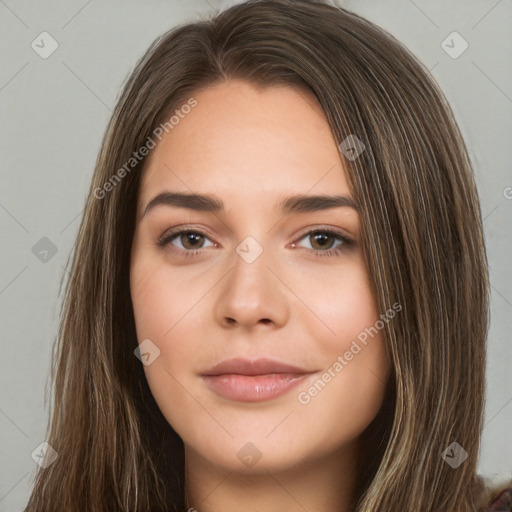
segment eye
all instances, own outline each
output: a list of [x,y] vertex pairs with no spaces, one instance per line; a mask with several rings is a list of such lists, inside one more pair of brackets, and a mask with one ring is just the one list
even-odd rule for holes
[[[301,238],[299,240],[309,239],[313,241],[310,242],[311,248],[318,256],[332,256],[340,254],[341,252],[345,250],[353,244],[353,240],[342,233],[331,229],[323,228],[319,228],[314,230],[309,231]],[[339,245],[332,245],[337,240]],[[291,245],[295,247],[296,243]]]
[[[195,252],[204,248],[204,241],[208,239],[205,233],[197,230],[185,229],[180,230],[176,230],[166,233],[158,240],[157,245],[162,247],[170,244],[174,250],[175,246],[185,252],[195,254]],[[175,239],[182,246],[177,246],[172,243]],[[212,242],[211,246],[216,245]]]

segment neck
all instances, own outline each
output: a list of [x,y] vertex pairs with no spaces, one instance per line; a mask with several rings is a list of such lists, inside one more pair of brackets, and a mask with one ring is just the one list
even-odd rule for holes
[[352,508],[352,500],[357,476],[355,470],[359,453],[357,443],[344,447],[337,452],[302,463],[287,469],[273,470],[261,468],[258,472],[254,471],[242,473],[227,470],[212,464],[188,447],[185,447],[186,473],[185,491],[187,500],[187,510],[202,512],[234,512],[242,509],[247,512],[254,512],[264,510],[268,512],[304,512],[305,510],[319,512],[350,512]]

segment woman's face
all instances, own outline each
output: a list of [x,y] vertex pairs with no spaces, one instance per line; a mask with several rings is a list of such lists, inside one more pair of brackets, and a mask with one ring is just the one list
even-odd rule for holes
[[[391,368],[381,328],[389,319],[384,311],[377,311],[368,280],[361,247],[359,215],[350,204],[352,199],[339,150],[318,101],[308,92],[284,86],[256,90],[250,83],[236,80],[209,87],[194,95],[198,105],[188,110],[153,149],[142,180],[132,252],[130,281],[137,335],[149,387],[164,416],[183,440],[187,454],[232,471],[262,471],[290,468],[301,462],[322,458],[356,444],[357,438],[375,417],[383,401],[385,386]],[[307,200],[314,196],[344,196],[338,204]],[[173,199],[169,194],[204,195],[209,199]],[[147,205],[162,193],[161,197],[145,212]]]

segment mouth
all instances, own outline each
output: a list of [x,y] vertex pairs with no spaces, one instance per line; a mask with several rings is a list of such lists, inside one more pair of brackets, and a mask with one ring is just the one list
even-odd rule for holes
[[295,366],[269,359],[262,358],[254,360],[234,359],[223,361],[201,375],[204,382],[212,391],[226,399],[243,402],[256,402],[274,399],[284,394],[301,383],[314,372]]

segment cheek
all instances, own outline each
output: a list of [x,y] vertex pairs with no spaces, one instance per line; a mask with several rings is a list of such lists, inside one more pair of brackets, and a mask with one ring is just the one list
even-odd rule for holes
[[184,287],[180,281],[178,273],[172,272],[164,265],[152,258],[142,255],[132,263],[130,275],[130,283],[132,303],[139,341],[148,338],[162,341],[170,335],[178,324],[191,308],[194,296],[200,291],[197,286],[193,291],[188,287]]
[[183,377],[184,370],[189,371],[197,366],[197,354],[201,354],[201,345],[205,343],[199,336],[195,336],[190,323],[192,316],[191,309],[198,299],[194,300],[195,290],[187,289],[190,293],[183,287],[176,284],[176,276],[162,266],[147,263],[140,258],[134,262],[131,271],[131,292],[138,342],[148,339],[159,349],[159,355],[150,364],[143,367],[146,378],[153,397],[167,420],[174,428],[179,425],[183,411],[199,417],[202,411],[197,408],[199,404],[184,391],[190,386]]
[[387,353],[384,332],[386,324],[393,321],[394,311],[390,315],[377,310],[365,269],[362,264],[351,267],[350,272],[331,272],[329,279],[324,280],[321,287],[314,287],[306,279],[302,293],[308,293],[308,306],[316,314],[304,316],[308,321],[303,324],[308,331],[308,337],[314,341],[322,369],[315,380],[298,390],[297,401],[308,413],[303,416],[311,429],[320,423],[335,436],[341,420],[347,430],[356,435],[370,423],[380,409],[391,370],[391,361]]
[[351,341],[361,335],[374,326],[382,312],[377,310],[365,267],[361,258],[352,260],[349,265],[337,269],[329,268],[318,274],[305,273],[305,277],[300,280],[299,296],[307,298],[305,302],[306,308],[300,308],[304,313],[298,321],[307,329],[309,338],[317,343],[319,350],[325,354],[341,353],[349,349]]
[[340,284],[332,294],[332,303],[317,302],[318,305],[325,304],[323,311],[325,322],[334,332],[326,334],[324,326],[319,327],[317,322],[311,324],[310,336],[316,340],[316,348],[321,356],[322,368],[311,382],[297,391],[296,402],[300,409],[299,415],[303,420],[303,428],[322,432],[324,439],[331,439],[333,443],[355,439],[374,419],[383,403],[386,386],[391,370],[391,361],[387,353],[384,332],[385,322],[380,319],[381,312],[377,312],[370,289],[361,278],[356,286],[354,282],[348,283],[346,288]]
[[200,301],[208,289],[207,283],[203,286],[184,286],[180,280],[179,271],[171,271],[168,265],[154,264],[154,259],[142,257],[134,259],[131,270],[131,294],[138,342],[148,339],[159,349],[159,354],[152,364],[143,367],[155,398],[160,394],[169,395],[170,390],[179,391],[179,383],[184,372],[193,370],[201,365],[200,354],[204,352],[205,339],[197,333],[197,322],[200,318]]

